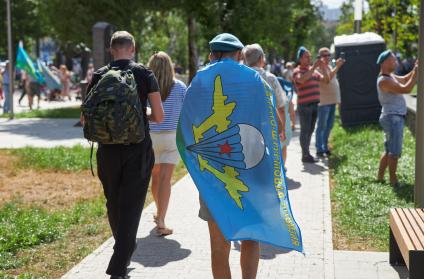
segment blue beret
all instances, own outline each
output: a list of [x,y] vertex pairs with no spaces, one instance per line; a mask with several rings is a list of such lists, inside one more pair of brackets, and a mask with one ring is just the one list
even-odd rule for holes
[[376,64],[381,65],[392,53],[393,52],[389,49],[384,51],[378,56],[378,58]]
[[296,59],[298,61],[307,50],[304,46],[302,46],[300,47],[299,48],[297,52]]
[[244,46],[237,37],[231,34],[227,33],[222,33],[213,38],[209,43],[210,49],[213,52],[230,52],[239,50],[243,49]]

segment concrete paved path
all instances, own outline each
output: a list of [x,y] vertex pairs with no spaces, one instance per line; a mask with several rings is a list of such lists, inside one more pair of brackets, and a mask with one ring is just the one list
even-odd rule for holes
[[[333,251],[332,240],[331,213],[329,190],[328,169],[325,161],[315,165],[309,164],[303,165],[300,161],[300,150],[297,132],[289,148],[287,160],[289,193],[294,215],[302,231],[305,251],[306,255],[279,249],[266,245],[261,246],[261,257],[257,278],[330,279],[348,279],[377,278],[381,279],[406,278],[405,269],[394,270],[388,263],[388,253],[343,252]],[[165,238],[155,236],[152,216],[156,209],[152,204],[144,210],[141,220],[138,233],[138,250],[134,253],[129,270],[130,278],[203,278],[212,278],[210,266],[210,254],[207,224],[197,217],[198,209],[198,193],[190,177],[186,176],[173,187],[167,219],[170,227],[174,228],[174,234]],[[104,273],[111,254],[114,241],[110,239],[66,274],[63,278],[108,278]],[[239,265],[240,246],[237,242],[232,244],[231,259],[231,267],[234,278],[241,278],[241,273]]]
[[[80,106],[81,102],[75,99],[76,95],[73,91],[71,94],[72,100],[60,101],[45,101],[43,96],[40,100],[40,109],[52,109],[56,108],[75,107]],[[20,90],[16,90],[14,93],[14,113],[18,113],[25,112],[29,111],[28,99],[26,95],[22,100],[20,105],[19,103],[18,103],[21,92]],[[32,107],[35,109],[37,108],[37,104],[36,102],[37,98],[36,97],[34,101],[35,105]],[[0,115],[4,114],[3,113],[3,108],[0,108]]]
[[83,136],[82,127],[74,127],[74,125],[79,119],[39,119],[35,118],[27,119],[15,119],[11,120],[3,118],[0,118],[0,148],[20,148],[26,146],[43,147],[66,146],[72,146],[79,144],[89,146],[88,142]]
[[[0,118],[0,148],[20,148],[26,146],[44,147],[65,146],[72,146],[79,144],[88,146],[88,142],[84,139],[81,127],[74,127],[74,124],[78,122],[78,119],[39,119],[35,118],[23,119],[16,119],[10,120],[6,118]],[[82,102],[76,101],[73,93],[73,101],[56,101],[48,102],[41,99],[40,106],[41,109],[51,109],[71,107],[78,107]],[[22,105],[18,105],[18,99],[21,93],[17,90],[14,95],[14,105],[15,113],[25,112],[29,111],[28,102],[26,96],[22,101]],[[0,115],[4,112],[0,107]]]

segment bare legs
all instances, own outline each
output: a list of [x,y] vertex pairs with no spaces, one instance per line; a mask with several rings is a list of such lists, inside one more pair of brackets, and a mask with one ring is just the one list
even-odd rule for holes
[[31,111],[33,108],[33,96],[30,94],[28,94],[28,104]]
[[156,217],[155,217],[158,227],[159,233],[164,235],[172,233],[172,230],[168,229],[165,224],[165,218],[168,208],[171,191],[171,179],[175,166],[174,164],[155,164],[152,173],[152,192],[155,202],[157,210]]
[[388,166],[389,170],[390,182],[392,185],[396,185],[398,182],[397,175],[396,175],[398,160],[398,158],[390,155],[388,157]]
[[282,148],[282,155],[283,159],[284,167],[286,166],[287,150],[287,146],[285,144]]
[[229,256],[231,245],[224,237],[215,222],[209,221],[208,223],[210,235],[211,255],[212,269],[213,277],[216,279],[230,279],[231,275],[229,263]]
[[388,165],[388,155],[389,154],[385,153],[381,156],[380,160],[378,173],[377,178],[377,179],[379,182],[383,182],[384,180],[384,176],[386,169]]
[[[230,279],[231,275],[229,263],[229,255],[231,248],[231,244],[224,237],[215,222],[209,221],[208,223],[210,235],[211,251],[212,269],[213,277],[217,279]],[[242,272],[242,279],[252,279],[256,278],[259,260],[259,243],[254,241],[246,240],[241,242],[241,254],[240,261]]]
[[256,277],[258,267],[259,259],[259,243],[255,241],[247,240],[243,241],[242,240],[241,249],[241,254],[240,261],[242,272],[242,278],[245,279],[255,279]]
[[397,169],[398,159],[396,156],[388,155],[390,154],[384,153],[380,159],[380,161],[378,173],[377,180],[381,182],[384,181],[384,175],[387,168],[388,167],[389,169],[390,184],[394,185],[398,183],[398,181],[396,173]]

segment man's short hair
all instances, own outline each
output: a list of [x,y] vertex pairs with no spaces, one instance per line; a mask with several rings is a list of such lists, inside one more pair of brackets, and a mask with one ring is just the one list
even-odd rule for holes
[[134,38],[129,32],[125,31],[117,31],[112,34],[112,35],[110,43],[110,47],[115,49],[120,48],[135,46],[135,42]]
[[235,51],[230,51],[226,52],[218,51],[213,51],[210,53],[212,56],[211,58],[214,60],[221,60],[223,58],[231,58],[235,60],[236,60],[237,55],[240,51],[241,50],[237,50]]
[[323,47],[319,49],[319,55],[321,55],[325,52],[326,52],[330,53],[330,49],[326,47]]
[[255,43],[256,44],[247,45],[243,48],[243,52],[242,50],[244,60],[247,66],[251,67],[257,65],[264,56],[264,52],[262,48],[259,44]]

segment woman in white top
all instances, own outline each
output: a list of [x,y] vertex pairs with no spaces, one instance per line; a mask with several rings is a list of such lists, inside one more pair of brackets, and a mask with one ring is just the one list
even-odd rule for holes
[[186,85],[182,82],[176,79],[171,59],[166,53],[161,51],[153,55],[149,60],[148,65],[155,75],[158,81],[164,110],[164,121],[159,124],[151,122],[149,124],[155,158],[155,164],[152,173],[152,193],[156,204],[157,212],[154,219],[157,224],[157,233],[161,236],[172,234],[173,231],[165,225],[165,217],[168,207],[171,190],[171,178],[176,165],[179,160],[179,156],[176,144],[176,129],[186,90]]

